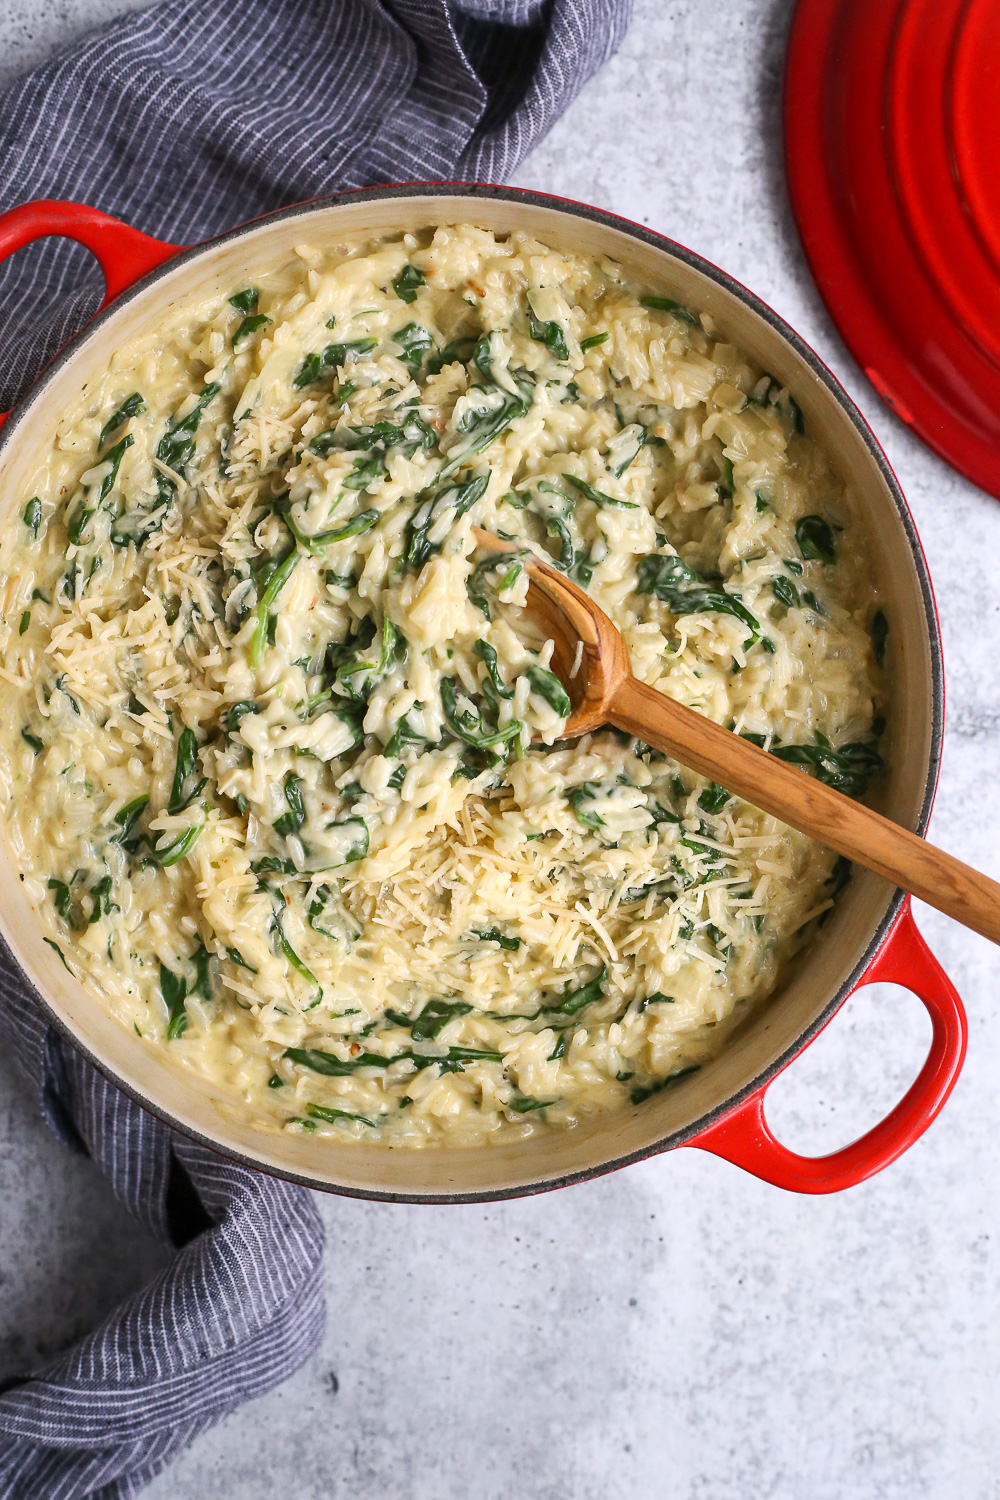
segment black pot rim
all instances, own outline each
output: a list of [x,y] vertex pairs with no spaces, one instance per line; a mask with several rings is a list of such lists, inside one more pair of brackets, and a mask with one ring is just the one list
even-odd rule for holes
[[[944,672],[939,624],[930,576],[913,519],[891,466],[855,402],[820,358],[782,317],[734,278],[680,243],[616,214],[555,195],[501,185],[455,182],[414,182],[340,192],[277,210],[177,252],[116,296],[56,356],[10,414],[0,433],[0,451],[8,445],[36,400],[80,346],[141,292],[182,265],[272,224],[350,203],[442,197],[500,201],[540,207],[612,228],[665,253],[705,276],[751,309],[783,339],[843,408],[887,487],[908,542],[919,582],[931,661],[931,726],[929,764],[916,831],[922,835],[928,826],[939,776],[944,728]],[[908,898],[897,889],[873,935],[837,993],[780,1056],[717,1107],[685,1127],[636,1150],[610,1157],[600,1164],[522,1185],[463,1192],[416,1192],[386,1191],[335,1184],[269,1164],[228,1146],[182,1122],[126,1081],[75,1035],[42,992],[30,985],[52,1025],[117,1088],[176,1132],[248,1168],[312,1189],[349,1197],[389,1203],[452,1204],[480,1203],[531,1196],[599,1177],[642,1160],[690,1143],[763,1090],[824,1028],[858,984],[891,933]]]

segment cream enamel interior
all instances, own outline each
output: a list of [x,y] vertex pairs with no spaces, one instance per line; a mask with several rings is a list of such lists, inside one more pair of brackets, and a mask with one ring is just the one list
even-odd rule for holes
[[[175,306],[226,290],[287,256],[306,239],[386,233],[433,223],[475,222],[496,230],[523,227],[556,245],[589,255],[614,255],[631,277],[713,316],[728,336],[793,389],[813,433],[842,473],[850,474],[868,515],[872,576],[879,581],[892,625],[891,771],[884,811],[901,823],[915,827],[924,803],[932,756],[933,659],[921,582],[906,532],[884,479],[842,405],[788,343],[757,313],[704,273],[620,230],[535,203],[425,195],[316,207],[256,226],[171,268],[113,312],[113,344],[101,326],[88,332],[13,420],[0,453],[0,521],[7,524],[52,427],[51,413],[71,407],[106,360],[109,348],[160,322]],[[270,1168],[346,1191],[428,1196],[516,1191],[587,1171],[685,1134],[765,1072],[807,1032],[850,979],[887,911],[893,893],[878,879],[859,871],[820,939],[797,964],[784,987],[748,1020],[739,1037],[717,1061],[660,1097],[569,1133],[475,1151],[443,1148],[431,1153],[394,1153],[381,1146],[259,1134],[242,1123],[225,1097],[130,1044],[129,1036],[63,971],[55,954],[44,945],[2,852],[5,933],[21,963],[76,1039],[126,1085],[185,1128]]]

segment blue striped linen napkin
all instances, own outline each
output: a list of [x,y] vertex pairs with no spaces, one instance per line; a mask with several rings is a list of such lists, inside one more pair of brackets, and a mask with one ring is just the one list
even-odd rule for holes
[[[629,22],[629,0],[308,0],[163,0],[28,75],[0,96],[0,210],[40,196],[92,203],[157,237],[191,243],[276,207],[342,189],[403,180],[504,180],[618,45]],[[322,1225],[307,1191],[251,1172],[175,1135],[117,1090],[48,1025],[14,962],[0,957],[0,1033],[39,1091],[44,1116],[62,1140],[93,1157],[136,1219],[178,1251],[164,1272],[58,1360],[7,1385],[0,1397],[0,1496],[5,1500],[120,1500],[134,1495],[191,1440],[245,1400],[273,1388],[315,1351],[323,1330]],[[20,252],[0,271],[0,409],[10,405],[99,302],[102,288],[92,259],[71,241],[52,240]]]

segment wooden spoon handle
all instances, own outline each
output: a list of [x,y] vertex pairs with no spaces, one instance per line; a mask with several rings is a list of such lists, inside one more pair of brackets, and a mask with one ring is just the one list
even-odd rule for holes
[[1000,885],[866,806],[837,791],[630,676],[619,684],[607,709],[607,719],[617,727],[666,752],[766,812],[873,871],[994,942],[1000,944]]

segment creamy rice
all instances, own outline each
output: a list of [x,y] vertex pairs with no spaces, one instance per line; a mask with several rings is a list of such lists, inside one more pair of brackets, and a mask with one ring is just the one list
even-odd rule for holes
[[65,420],[2,542],[0,781],[7,839],[48,938],[89,991],[147,1046],[222,1084],[242,1113],[268,1127],[409,1145],[476,1143],[557,1128],[642,1099],[717,1054],[737,1021],[773,990],[789,958],[814,935],[849,873],[830,852],[643,745],[610,731],[559,743],[569,700],[548,666],[552,646],[526,631],[524,564],[475,554],[473,523],[555,561],[594,596],[622,631],[639,678],[857,795],[879,765],[882,616],[869,579],[853,500],[807,432],[791,395],[689,310],[623,279],[619,268],[466,225],[353,246],[301,246],[292,263],[174,315],[166,326],[123,349]]

